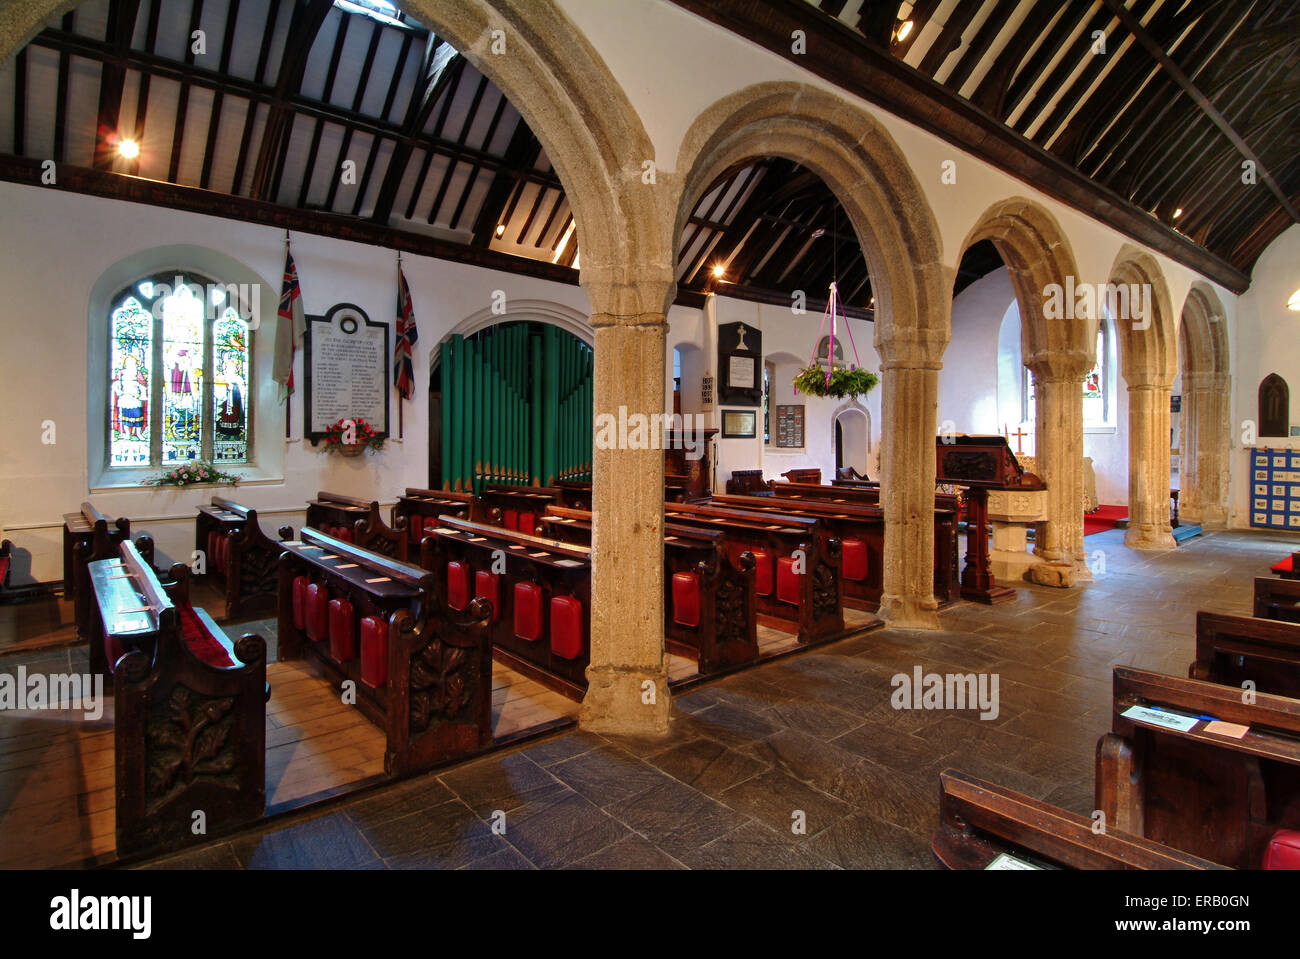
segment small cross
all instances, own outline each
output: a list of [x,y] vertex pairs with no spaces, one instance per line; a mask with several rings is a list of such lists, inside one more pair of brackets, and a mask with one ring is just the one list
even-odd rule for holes
[[1023,455],[1022,442],[1023,438],[1030,435],[1021,429],[1019,426],[1016,432],[1009,434],[1017,439],[1017,455]]

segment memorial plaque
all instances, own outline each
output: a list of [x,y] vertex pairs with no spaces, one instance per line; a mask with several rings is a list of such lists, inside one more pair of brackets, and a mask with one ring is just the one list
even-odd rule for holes
[[305,392],[305,434],[315,445],[324,435],[326,430],[341,419],[363,418],[380,436],[387,437],[389,429],[388,400],[390,365],[389,324],[371,322],[361,309],[351,304],[339,304],[322,316],[308,315],[304,346]]
[[805,444],[804,432],[805,414],[805,405],[779,405],[775,407],[777,420],[775,445],[779,448],[803,448]]
[[762,332],[756,328],[740,322],[718,326],[718,368],[717,399],[720,404],[733,404],[751,406],[760,406],[762,402],[762,385],[759,365],[762,357]]

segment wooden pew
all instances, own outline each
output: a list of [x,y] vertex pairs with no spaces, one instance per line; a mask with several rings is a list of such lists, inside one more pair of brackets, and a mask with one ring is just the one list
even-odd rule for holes
[[490,484],[484,487],[480,497],[484,505],[481,522],[528,535],[536,535],[537,519],[548,506],[562,504],[564,495],[558,487],[532,487]]
[[[560,493],[557,505],[565,508],[589,511],[592,509],[592,485],[590,481],[557,481],[554,488]],[[666,502],[689,502],[691,497],[688,477],[675,477],[666,475],[664,483],[664,498]]]
[[[666,522],[664,530],[665,554],[664,606],[666,647],[673,653],[695,660],[702,675],[757,660],[758,654],[754,558],[752,553],[741,553],[735,563],[728,554],[723,533]],[[556,541],[590,547],[592,526],[591,512],[551,506],[539,520],[545,534]]]
[[[840,540],[826,534],[819,519],[720,507],[665,503],[665,521],[723,532],[733,562],[744,552],[752,552],[756,560],[756,591],[759,623],[796,634],[800,643],[824,642],[846,636],[842,603]],[[793,573],[801,555],[803,573]]]
[[[209,505],[199,505],[196,520],[196,549],[205,553],[207,575],[216,577],[223,585],[226,599],[225,614],[226,619],[242,618],[276,610],[278,601],[277,562],[283,546],[262,533],[255,510],[214,495]],[[293,527],[285,524],[277,529],[281,542],[292,539]]]
[[1253,612],[1255,617],[1292,622],[1300,622],[1300,581],[1284,579],[1275,579],[1259,577],[1254,580]]
[[783,472],[781,475],[791,482],[814,484],[821,484],[821,472],[820,468],[797,468]]
[[[63,537],[64,557],[64,597],[69,597],[69,588],[74,607],[74,620],[79,638],[87,639],[92,635],[90,631],[91,601],[89,577],[87,567],[90,562],[116,558],[119,544],[130,540],[130,520],[122,516],[114,520],[102,513],[88,501],[83,503],[79,512],[64,515]],[[152,565],[154,558],[154,542],[146,533],[137,539],[135,545],[147,564]]]
[[[865,497],[857,501],[851,492],[834,499],[817,497],[785,497],[780,494],[787,484],[776,484],[777,491],[772,497],[757,498],[750,496],[716,496],[711,502],[729,508],[776,512],[788,515],[805,515],[819,519],[828,533],[840,539],[842,550],[844,605],[873,612],[878,610],[883,592],[883,573],[885,526],[883,509]],[[933,590],[940,607],[948,606],[960,600],[957,519],[955,509],[936,506]]]
[[1281,696],[1300,697],[1300,624],[1274,620],[1198,611],[1196,623],[1196,658],[1189,667],[1188,676],[1193,679],[1217,683],[1242,689],[1242,682],[1251,681],[1257,691]]
[[[1259,868],[1275,831],[1300,827],[1300,701],[1261,693],[1247,706],[1239,689],[1123,667],[1114,667],[1112,730],[1097,743],[1096,807],[1104,812],[1108,830],[1122,830],[1233,868]],[[1242,738],[1208,732],[1202,718],[1186,733],[1122,714],[1136,705],[1193,717],[1210,716],[1224,722],[1250,727]]]
[[747,470],[733,470],[725,485],[725,494],[736,495],[744,495],[767,496],[772,495],[770,484],[764,478],[763,469],[749,469]]
[[408,559],[418,560],[420,541],[439,525],[438,517],[444,515],[479,522],[483,521],[484,508],[481,500],[471,493],[417,488],[406,488],[404,495],[399,496],[391,511],[391,524],[394,529],[400,528],[403,522],[408,533]]
[[305,526],[388,557],[405,563],[409,556],[407,531],[404,525],[388,526],[381,517],[378,501],[370,501],[323,491],[318,493],[316,499],[308,501]]
[[589,548],[444,516],[442,525],[422,542],[421,564],[439,584],[440,608],[455,610],[469,604],[475,596],[491,600],[492,614],[489,628],[494,656],[516,670],[573,699],[580,701],[587,687],[586,668],[590,660],[591,577]]
[[427,571],[307,528],[299,541],[287,543],[279,562],[279,659],[310,658],[337,688],[350,681],[358,709],[386,733],[385,771],[400,776],[482,751],[492,742],[491,700],[492,656],[487,627],[492,611],[487,603],[474,601],[456,614],[448,614],[435,577]]
[[[262,817],[265,809],[266,645],[264,638],[250,633],[232,643],[202,609],[189,606],[187,565],[176,564],[169,571],[174,584],[167,590],[130,540],[119,544],[118,558],[93,561],[89,568],[93,634],[91,644],[111,672],[114,706],[117,853],[122,856],[192,844]],[[193,835],[193,811],[203,810],[209,835]]]
[[1111,829],[1095,835],[1091,819],[948,768],[940,774],[940,825],[931,838],[931,847],[937,859],[950,870],[983,870],[1004,854],[1043,868],[1151,870],[1155,869],[1218,870],[1226,867],[1140,837]]

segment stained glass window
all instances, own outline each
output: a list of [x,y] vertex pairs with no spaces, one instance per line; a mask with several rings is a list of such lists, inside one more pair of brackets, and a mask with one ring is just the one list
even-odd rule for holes
[[246,405],[248,362],[247,346],[248,328],[233,308],[227,308],[214,325],[213,401],[212,414],[214,426],[213,459],[216,464],[234,464],[247,462],[248,426]]
[[1104,319],[1099,328],[1096,343],[1095,364],[1086,376],[1083,385],[1083,408],[1085,423],[1105,423],[1108,417],[1106,390],[1107,362],[1107,328]]
[[118,295],[110,315],[108,466],[117,468],[175,466],[195,459],[225,464],[248,464],[252,412],[249,406],[249,385],[251,378],[251,335],[238,285],[214,283],[189,273],[171,273],[142,278]]
[[149,416],[151,389],[150,377],[153,354],[153,317],[134,296],[128,296],[112,314],[111,322],[109,462],[111,466],[150,466],[150,444],[151,426]]

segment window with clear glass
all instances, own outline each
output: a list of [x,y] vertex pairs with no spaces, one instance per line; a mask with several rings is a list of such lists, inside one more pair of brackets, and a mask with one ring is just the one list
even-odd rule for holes
[[197,459],[228,465],[249,463],[251,425],[248,385],[251,380],[251,333],[236,285],[216,283],[195,274],[175,272],[144,278],[118,294],[110,311],[108,462],[110,468],[174,467]]

